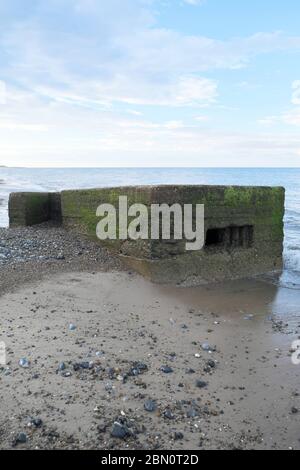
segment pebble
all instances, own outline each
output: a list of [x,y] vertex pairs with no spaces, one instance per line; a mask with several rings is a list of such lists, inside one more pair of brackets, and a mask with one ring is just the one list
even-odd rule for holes
[[22,432],[18,434],[15,440],[15,443],[17,444],[21,443],[20,444],[28,442],[27,441],[27,435],[24,433]]
[[39,428],[43,425],[43,421],[39,418],[30,418],[29,423],[28,421],[28,426],[31,427]]
[[23,368],[29,368],[30,364],[29,360],[25,358],[21,358],[19,361],[19,366]]
[[206,388],[208,384],[204,381],[200,380],[197,380],[196,383],[197,388],[203,389],[201,388]]
[[190,418],[194,418],[198,416],[198,413],[196,409],[191,407],[191,408],[188,409],[187,413],[187,417]]
[[254,315],[253,314],[249,314],[249,315],[244,316],[244,320],[247,320],[248,321],[253,319],[254,317]]
[[162,366],[160,369],[163,373],[168,374],[173,373],[173,369],[171,367],[167,366]]
[[74,371],[77,371],[81,369],[86,370],[91,369],[93,368],[93,364],[94,363],[90,362],[85,361],[87,362],[75,363],[74,362],[73,366]]
[[111,436],[115,438],[124,439],[129,436],[131,435],[130,431],[127,426],[116,421],[113,425],[112,431],[111,432]]
[[97,431],[100,433],[104,433],[106,431],[107,427],[107,425],[103,422],[102,422],[98,424],[97,427]]
[[163,412],[163,416],[167,419],[168,419],[172,420],[176,418],[175,417],[171,410],[168,408]]
[[216,367],[216,365],[215,361],[211,360],[207,361],[205,366],[204,368],[204,372],[209,373]]
[[[84,254],[85,259],[94,264],[96,260],[106,264],[119,266],[119,261],[115,260],[111,257],[107,258],[107,253],[98,244],[66,231],[62,227],[58,227],[50,222],[45,223],[41,226],[24,227],[9,229],[0,227],[0,267],[8,265],[15,267],[24,263],[29,260],[44,266],[50,265],[59,260],[61,264],[66,263],[77,262],[78,256]],[[0,197],[0,205],[3,202]]]
[[65,371],[67,372],[63,372],[62,376],[66,378],[73,376],[71,375],[73,374],[69,371]]
[[201,346],[202,350],[206,352],[213,352],[217,349],[216,348],[212,346],[208,343],[203,343]]
[[216,367],[216,362],[214,360],[210,359],[206,362],[206,366],[207,366],[213,369],[214,368]]
[[144,405],[144,409],[149,412],[154,412],[157,408],[156,403],[152,400],[147,400]]
[[182,432],[178,432],[178,431],[174,433],[174,440],[181,440],[185,437],[184,436]]
[[148,366],[145,364],[139,361],[135,361],[128,374],[130,376],[137,376],[142,374],[148,370]]
[[103,351],[97,351],[95,355],[98,357],[103,357],[105,354],[105,352]]

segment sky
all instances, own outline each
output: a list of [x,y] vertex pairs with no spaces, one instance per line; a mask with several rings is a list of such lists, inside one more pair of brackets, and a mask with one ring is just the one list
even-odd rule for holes
[[39,167],[188,167],[255,167],[300,166],[300,0],[25,0],[0,0],[0,165]]

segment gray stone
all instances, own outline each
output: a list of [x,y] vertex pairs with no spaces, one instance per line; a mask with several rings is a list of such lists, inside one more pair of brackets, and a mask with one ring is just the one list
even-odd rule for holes
[[149,412],[154,412],[157,408],[157,407],[156,403],[152,400],[147,400],[144,405],[144,409]]
[[16,438],[16,443],[20,443],[20,444],[28,442],[27,441],[27,435],[24,433],[22,432],[18,434]]
[[19,366],[23,368],[28,368],[30,367],[30,363],[28,359],[26,358],[21,358],[19,361]]
[[173,373],[173,369],[171,367],[167,366],[162,366],[160,369],[163,373],[168,374]]
[[207,387],[208,384],[204,381],[200,380],[197,380],[196,383],[197,388],[198,388],[202,389]]
[[127,426],[116,421],[113,425],[112,431],[111,432],[111,436],[115,438],[121,439],[125,439],[127,437],[131,435],[129,428]]

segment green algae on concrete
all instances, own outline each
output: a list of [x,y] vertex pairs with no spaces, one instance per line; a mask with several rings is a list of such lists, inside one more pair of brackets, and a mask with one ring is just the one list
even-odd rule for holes
[[205,229],[206,233],[211,229],[222,229],[230,230],[230,227],[253,227],[253,239],[248,247],[236,246],[207,246],[199,252],[186,253],[184,240],[170,242],[163,240],[107,240],[102,243],[121,256],[128,264],[153,280],[160,282],[184,282],[190,279],[196,279],[200,283],[254,275],[282,269],[284,203],[285,193],[284,188],[258,187],[214,186],[186,186],[174,185],[172,186],[157,186],[109,188],[80,191],[63,191],[62,198],[63,223],[67,226],[75,228],[95,239],[97,222],[96,209],[100,204],[109,203],[118,208],[118,199],[122,194],[127,196],[129,205],[139,202],[145,204],[148,208],[152,204],[194,204],[205,204]]
[[[161,282],[195,282],[200,283],[245,277],[280,270],[282,266],[283,238],[283,227],[285,188],[275,187],[206,186],[163,185],[161,186],[142,186],[63,191],[56,201],[56,213],[61,209],[61,221],[66,228],[75,230],[101,243],[119,255],[131,266],[154,281]],[[203,249],[195,252],[186,252],[184,240],[119,240],[117,232],[117,239],[101,241],[97,239],[96,228],[100,218],[96,216],[97,207],[102,204],[112,204],[118,210],[120,196],[128,196],[128,206],[137,203],[142,203],[150,209],[151,204],[166,204],[170,206],[174,204],[205,204],[205,224],[206,244]],[[24,196],[11,195],[10,210],[11,225],[39,223],[45,219],[48,194],[33,196],[28,193]],[[222,233],[223,243],[212,243],[208,234],[218,231]],[[52,217],[54,201],[48,210],[48,217]]]

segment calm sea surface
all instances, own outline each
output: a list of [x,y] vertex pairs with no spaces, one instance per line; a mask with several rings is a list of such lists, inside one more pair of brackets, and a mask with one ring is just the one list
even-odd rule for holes
[[283,285],[293,288],[300,288],[300,169],[220,169],[167,168],[137,169],[132,168],[112,169],[21,169],[0,168],[0,226],[7,226],[8,222],[7,204],[9,193],[15,191],[47,191],[77,188],[84,188],[127,185],[160,184],[201,184],[242,185],[267,185],[284,186],[286,190],[285,237],[285,270],[281,281]]

